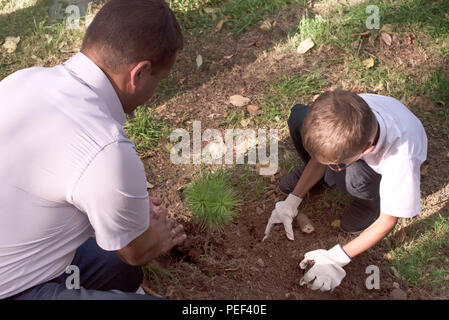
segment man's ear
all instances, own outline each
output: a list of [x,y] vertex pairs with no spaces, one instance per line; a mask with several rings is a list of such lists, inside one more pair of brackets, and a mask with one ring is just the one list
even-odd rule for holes
[[135,93],[136,89],[140,88],[143,84],[144,79],[151,73],[151,62],[147,60],[146,60],[138,62],[138,63],[130,69],[130,88],[132,92],[130,93]]

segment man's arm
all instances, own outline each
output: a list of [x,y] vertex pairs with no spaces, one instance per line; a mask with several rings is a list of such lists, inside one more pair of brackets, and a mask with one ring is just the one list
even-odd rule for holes
[[397,222],[398,218],[381,212],[379,218],[369,227],[362,232],[359,236],[343,246],[343,250],[346,252],[349,257],[353,258],[363,252],[372,247],[382,239],[393,229]]
[[185,239],[183,228],[171,219],[167,219],[167,210],[159,207],[161,200],[149,197],[146,187],[146,180],[144,167],[130,142],[116,142],[107,146],[100,151],[85,170],[79,179],[72,193],[71,201],[78,209],[87,214],[90,223],[94,229],[97,243],[104,250],[117,252],[120,258],[126,263],[132,265],[143,265],[160,255],[166,252]]

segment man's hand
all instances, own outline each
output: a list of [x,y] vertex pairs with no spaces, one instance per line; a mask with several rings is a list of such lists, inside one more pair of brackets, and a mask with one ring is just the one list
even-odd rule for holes
[[300,264],[300,269],[306,269],[308,263],[313,262],[313,266],[309,269],[300,281],[300,285],[305,285],[306,283],[309,289],[316,290],[327,291],[335,289],[341,283],[347,272],[342,268],[349,263],[351,259],[342,248],[339,244],[328,250],[322,250],[322,249],[309,252],[305,254],[304,259]]
[[287,238],[294,241],[294,236],[292,226],[292,220],[296,217],[297,213],[297,209],[301,202],[302,202],[302,198],[295,195],[291,193],[284,201],[277,202],[266,227],[265,234],[263,241],[267,238],[274,224],[279,223],[283,223]]
[[149,238],[148,240],[150,244],[153,257],[154,258],[169,251],[175,246],[182,244],[187,238],[182,225],[177,223],[174,219],[167,218],[167,209],[159,207],[161,203],[161,200],[157,198],[150,198],[150,217]]
[[182,244],[186,237],[182,225],[178,224],[175,220],[167,218],[167,209],[160,207],[162,202],[161,199],[150,197],[150,226],[145,232],[131,242],[124,248],[117,251],[117,253],[122,260],[129,265],[138,266],[142,266],[147,264],[152,260],[172,249],[174,246]]

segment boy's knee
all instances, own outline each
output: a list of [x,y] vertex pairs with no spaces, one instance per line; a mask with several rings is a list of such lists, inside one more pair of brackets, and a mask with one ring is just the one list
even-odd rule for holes
[[381,175],[377,174],[371,169],[368,166],[364,161],[357,161],[346,168],[345,180],[345,184],[347,192],[351,195],[358,198],[366,200],[376,200],[379,196],[379,188]]
[[290,115],[288,121],[288,125],[291,130],[294,129],[298,129],[300,130],[302,123],[310,107],[306,105],[301,104],[297,104],[291,108]]

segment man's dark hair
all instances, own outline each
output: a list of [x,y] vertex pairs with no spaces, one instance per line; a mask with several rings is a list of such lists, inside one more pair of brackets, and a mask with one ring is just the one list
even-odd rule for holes
[[354,93],[338,89],[337,90],[324,92],[313,103],[306,116],[302,125],[301,132],[304,147],[312,157],[321,163],[339,163],[354,156],[361,153],[372,141],[370,141],[377,129],[377,121],[375,116],[368,105],[361,97]]
[[183,38],[180,27],[173,13],[164,0],[110,0],[99,11],[86,31],[81,51],[93,49],[98,52],[104,66],[112,71],[116,71],[122,66],[149,59],[156,68],[165,66],[177,51],[183,48]]

